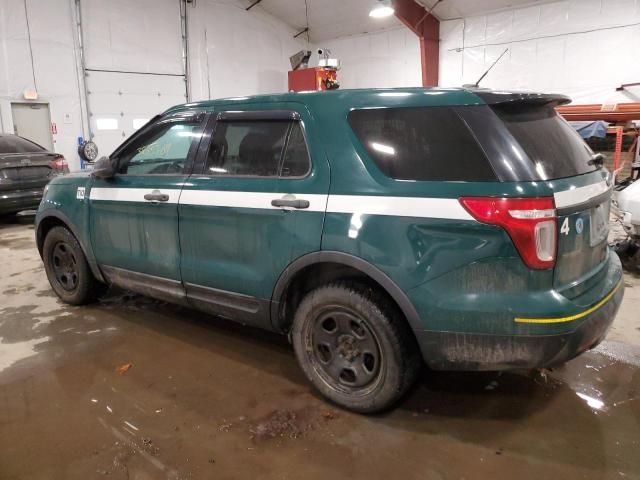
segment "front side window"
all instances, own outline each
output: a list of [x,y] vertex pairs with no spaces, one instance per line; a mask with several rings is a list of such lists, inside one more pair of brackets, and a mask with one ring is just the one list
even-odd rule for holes
[[275,120],[273,121],[219,121],[216,126],[207,160],[206,173],[214,175],[245,176],[274,177],[278,176],[280,164],[290,122]]
[[176,175],[184,173],[185,166],[190,148],[195,140],[200,138],[200,126],[198,121],[173,121],[161,122],[126,148],[119,156],[119,173],[131,175],[158,174]]
[[488,160],[472,134],[464,122],[451,107],[406,107],[400,108],[361,109],[351,111],[348,116],[348,120],[359,141],[365,148],[369,156],[383,173],[389,177],[400,180],[441,181],[496,181],[496,176]]

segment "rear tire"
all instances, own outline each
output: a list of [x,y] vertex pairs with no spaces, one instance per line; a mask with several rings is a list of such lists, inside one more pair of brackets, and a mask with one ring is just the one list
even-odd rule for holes
[[46,274],[54,292],[66,303],[74,305],[83,305],[94,301],[106,290],[106,286],[98,281],[93,275],[90,269],[85,256],[79,243],[70,231],[64,227],[58,226],[51,229],[46,235],[43,246],[43,258]]
[[299,363],[307,377],[317,390],[333,402],[350,410],[362,413],[372,413],[387,409],[400,399],[417,378],[422,362],[415,340],[410,329],[395,307],[374,289],[353,282],[337,282],[316,289],[307,294],[300,304],[294,317],[292,333],[293,346]]

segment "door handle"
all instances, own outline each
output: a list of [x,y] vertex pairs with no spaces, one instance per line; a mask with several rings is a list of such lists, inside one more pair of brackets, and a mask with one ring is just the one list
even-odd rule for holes
[[161,193],[159,190],[153,190],[152,192],[144,195],[144,199],[148,201],[155,202],[166,202],[169,200],[169,196],[170,195]]
[[310,204],[309,200],[300,199],[296,199],[293,195],[288,195],[284,197],[279,199],[273,199],[270,204],[275,207],[287,208],[304,209],[309,208]]

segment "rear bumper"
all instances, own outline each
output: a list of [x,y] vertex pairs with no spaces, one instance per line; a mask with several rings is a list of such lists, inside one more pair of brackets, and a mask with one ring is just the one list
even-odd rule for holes
[[[438,370],[498,370],[551,367],[559,365],[598,345],[604,338],[617,313],[624,295],[624,282],[621,277],[617,255],[609,272],[616,277],[614,287],[597,302],[582,312],[562,319],[552,319],[548,325],[555,325],[560,322],[567,326],[567,330],[561,333],[513,334],[509,335],[434,331],[415,331],[425,362],[432,368]],[[542,323],[537,327],[544,328],[546,324]]]
[[42,198],[44,187],[40,187],[35,189],[8,191],[4,191],[0,192],[0,214],[4,214],[15,213],[23,210],[32,209],[37,209]]

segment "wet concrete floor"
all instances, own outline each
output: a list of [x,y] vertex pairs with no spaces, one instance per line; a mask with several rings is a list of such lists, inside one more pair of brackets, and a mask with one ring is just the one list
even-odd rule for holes
[[[325,402],[309,388],[285,339],[141,297],[113,291],[100,303],[87,307],[70,307],[59,302],[50,290],[33,242],[32,218],[0,225],[0,479],[193,479],[276,478],[280,479],[377,478],[437,479],[516,478],[609,479],[640,478],[640,347],[613,340],[551,372],[485,373],[428,373],[399,406],[386,414],[371,416],[352,415]],[[628,293],[634,290],[640,291],[637,279],[628,278]]]

